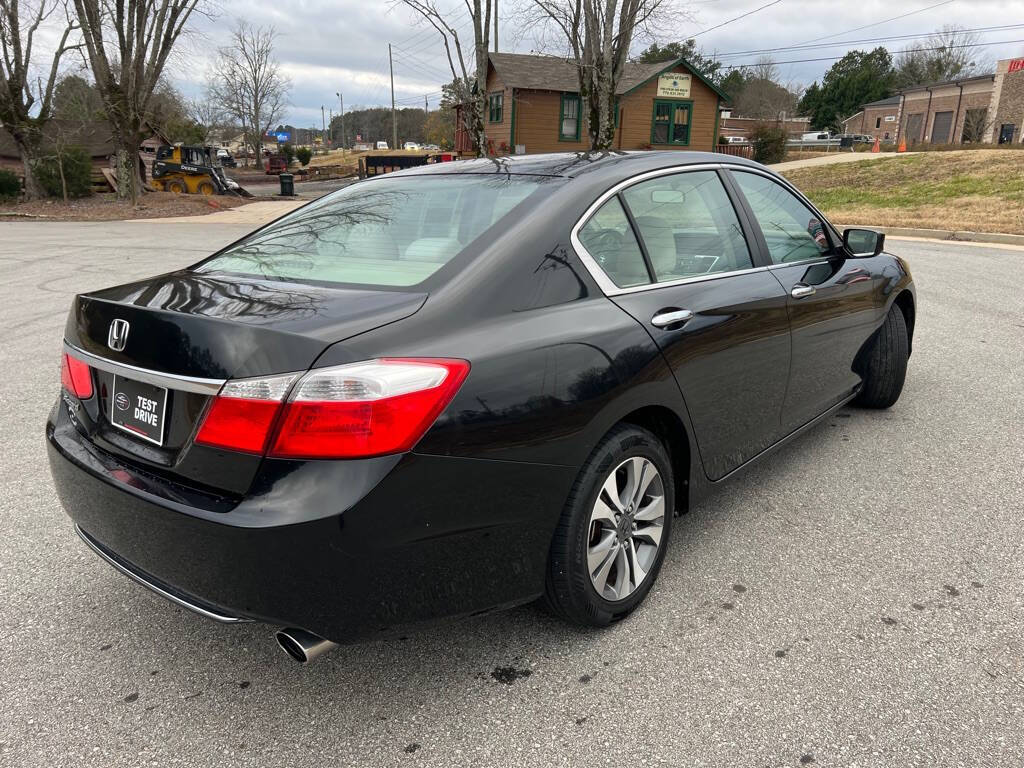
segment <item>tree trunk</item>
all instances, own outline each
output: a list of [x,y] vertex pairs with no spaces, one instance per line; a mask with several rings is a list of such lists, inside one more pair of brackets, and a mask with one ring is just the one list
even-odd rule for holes
[[57,159],[58,168],[61,180],[63,202],[68,203],[68,195],[66,178],[65,176],[63,162],[63,153],[58,150]]
[[139,170],[139,149],[141,143],[136,132],[128,136],[122,136],[116,155],[116,174],[118,181],[118,188],[117,192],[119,199],[130,199],[132,206],[136,204],[142,190],[142,182]]
[[24,195],[27,200],[33,200],[45,197],[45,192],[35,177],[34,168],[37,153],[36,148],[20,134],[11,133],[22,161],[24,177]]

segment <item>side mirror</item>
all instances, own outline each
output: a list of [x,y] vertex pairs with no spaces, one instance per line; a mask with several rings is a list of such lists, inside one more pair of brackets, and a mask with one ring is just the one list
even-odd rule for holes
[[856,257],[868,257],[877,255],[884,250],[885,234],[866,229],[845,229],[843,235],[843,243],[846,249]]

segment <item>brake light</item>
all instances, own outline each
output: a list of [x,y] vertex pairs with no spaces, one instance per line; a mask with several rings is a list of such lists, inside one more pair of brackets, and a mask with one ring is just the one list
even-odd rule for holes
[[63,388],[70,392],[81,400],[89,400],[93,394],[93,387],[90,367],[84,362],[64,352],[62,357],[61,374],[61,381]]
[[210,407],[195,442],[217,447],[284,458],[304,458],[309,459],[366,457],[408,451],[415,445],[455,395],[470,369],[468,361],[447,359],[383,359],[310,371],[300,378],[285,401],[296,376],[228,382]]
[[208,446],[262,455],[265,450],[268,437],[285,395],[298,375],[292,375],[255,379],[250,379],[227,382],[209,408],[196,437],[196,442]]
[[384,359],[311,372],[300,381],[287,405],[268,455],[285,458],[348,458],[373,456],[408,451],[415,445],[452,399],[468,373],[469,363],[462,360],[418,359]]

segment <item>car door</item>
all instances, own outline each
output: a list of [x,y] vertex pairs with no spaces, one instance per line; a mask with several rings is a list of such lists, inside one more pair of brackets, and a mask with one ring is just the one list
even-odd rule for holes
[[671,368],[685,400],[706,474],[717,480],[780,438],[780,419],[789,367],[790,347],[786,293],[755,256],[756,250],[749,245],[750,230],[728,197],[723,180],[715,169],[647,173],[608,192],[574,231],[577,245],[610,298],[648,330]]
[[800,427],[854,393],[861,380],[853,365],[858,352],[880,323],[884,302],[881,293],[882,278],[871,259],[850,258],[824,218],[789,188],[771,176],[752,170],[732,169],[730,173],[756,226],[756,236],[771,262],[770,271],[787,293],[792,339],[792,362],[782,418],[785,433]]

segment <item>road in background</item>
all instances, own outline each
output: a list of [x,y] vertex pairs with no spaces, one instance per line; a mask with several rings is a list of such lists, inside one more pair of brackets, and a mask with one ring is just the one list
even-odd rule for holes
[[1006,766],[1024,760],[1024,471],[1024,297],[1015,280],[1024,252],[959,244],[889,240],[890,250],[909,258],[918,286],[920,315],[903,399],[890,411],[843,410],[678,520],[660,579],[647,601],[632,617],[602,632],[568,627],[528,607],[396,639],[343,647],[308,668],[299,667],[274,646],[271,626],[221,626],[180,610],[119,575],[78,541],[51,488],[42,427],[59,389],[58,358],[66,313],[73,295],[191,263],[252,227],[199,218],[175,223],[0,223],[0,320],[3,324],[0,511],[0,766],[163,766],[619,766]]

